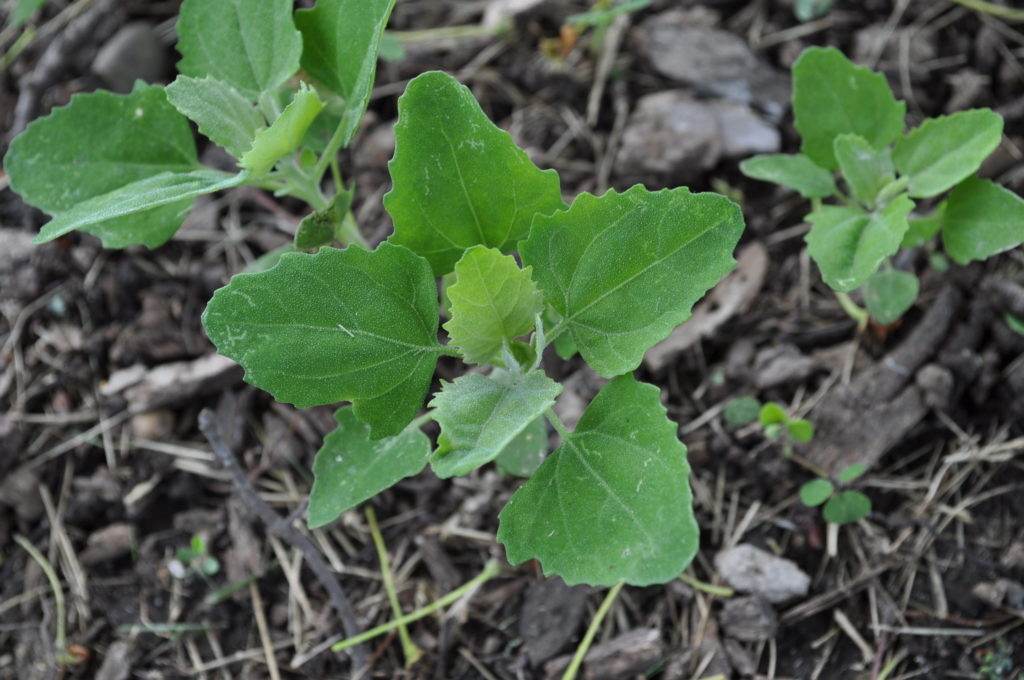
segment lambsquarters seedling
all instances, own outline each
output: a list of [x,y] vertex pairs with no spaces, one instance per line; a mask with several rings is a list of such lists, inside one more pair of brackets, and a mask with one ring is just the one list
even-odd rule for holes
[[[75,96],[69,105],[32,124],[5,158],[12,186],[25,200],[54,215],[36,240],[45,242],[77,229],[98,235],[107,246],[159,245],[171,237],[197,195],[249,183],[303,199],[315,210],[299,232],[300,252],[285,253],[271,270],[236,275],[209,303],[202,322],[219,351],[244,365],[247,381],[298,407],[351,402],[336,411],[337,426],[316,456],[308,522],[315,528],[429,464],[440,477],[464,475],[489,462],[529,476],[501,512],[498,536],[513,564],[532,558],[568,582],[649,584],[673,580],[692,559],[698,544],[685,451],[654,387],[631,377],[646,351],[689,317],[692,305],[734,266],[732,253],[744,226],[739,208],[725,197],[680,188],[653,192],[641,186],[563,201],[557,173],[538,169],[506,133],[489,121],[468,89],[443,72],[428,72],[412,80],[400,100],[391,190],[383,201],[396,226],[393,236],[374,250],[330,246],[343,231],[348,202],[334,158],[356,129],[369,95],[380,37],[394,0],[320,0],[314,9],[293,13],[291,0],[185,0],[179,22],[180,77],[167,88],[140,84],[127,96],[102,93]],[[563,353],[576,350],[607,382],[570,433],[551,409],[562,387],[542,371],[543,350],[557,340]],[[198,166],[189,120],[237,159],[240,172],[230,174]],[[440,386],[421,415],[439,357],[454,356],[479,369]],[[451,280],[445,342],[439,339],[439,276]],[[431,418],[441,426],[436,448],[419,428]],[[538,466],[548,448],[547,419],[561,442]],[[324,195],[321,179],[330,168],[336,194]],[[301,65],[312,83],[293,79]]]
[[[884,76],[854,65],[836,48],[808,48],[793,66],[793,107],[796,128],[802,138],[801,154],[767,154],[743,161],[740,168],[748,176],[790,187],[814,202],[806,241],[809,255],[818,264],[824,281],[836,291],[847,312],[863,323],[868,317],[846,294],[860,288],[869,313],[878,323],[889,324],[903,315],[917,297],[919,282],[914,273],[893,268],[888,260],[902,248],[926,245],[939,233],[946,254],[960,265],[984,259],[1024,242],[1024,200],[994,182],[974,176],[981,164],[1000,144],[1004,120],[990,109],[975,109],[929,119],[905,132],[905,103],[896,100]],[[917,214],[918,201],[946,197],[925,214]]]

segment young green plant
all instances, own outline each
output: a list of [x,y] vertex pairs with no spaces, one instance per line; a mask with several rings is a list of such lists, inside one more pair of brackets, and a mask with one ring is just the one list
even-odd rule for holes
[[[918,295],[919,281],[913,272],[892,268],[889,259],[901,249],[925,245],[940,233],[945,253],[959,265],[987,258],[1024,242],[1024,200],[997,184],[974,175],[1002,139],[1003,119],[990,109],[975,109],[929,119],[905,132],[905,103],[896,100],[884,76],[855,65],[835,48],[810,47],[794,63],[792,103],[796,128],[802,138],[801,153],[756,156],[740,164],[745,175],[789,187],[814,203],[807,219],[812,225],[806,237],[808,254],[818,265],[825,283],[835,290],[845,310],[863,324],[869,315],[882,325],[894,322],[908,310]],[[915,214],[919,201],[945,196],[927,215]],[[868,312],[861,310],[847,295],[860,288]]]
[[[819,477],[804,484],[799,491],[801,501],[808,507],[817,507],[823,504],[822,515],[827,522],[838,525],[859,521],[871,513],[871,500],[863,493],[847,489],[837,490],[837,484],[824,477]],[[856,463],[843,469],[838,475],[837,482],[840,487],[847,486],[863,475],[866,470],[864,464]]]

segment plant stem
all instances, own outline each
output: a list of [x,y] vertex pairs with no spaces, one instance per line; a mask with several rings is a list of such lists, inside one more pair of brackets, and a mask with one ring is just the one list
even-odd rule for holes
[[973,10],[1012,21],[1024,21],[1024,10],[1000,6],[984,0],[951,0],[954,2]]
[[[332,162],[336,163],[337,155],[341,148],[343,143],[344,128],[340,122],[328,142],[324,150],[313,169],[311,176],[313,182],[318,186],[324,174]],[[343,189],[339,184],[338,190]]]
[[551,407],[545,413],[546,417],[558,433],[563,443],[571,434]]
[[[380,531],[373,508],[368,506],[364,510],[378,555],[383,582],[389,600],[396,620],[400,620],[403,614],[394,584],[386,546]],[[398,625],[398,631],[405,659],[405,667],[410,668],[422,657],[423,651],[412,641],[405,623],[403,623]]]
[[735,591],[725,586],[718,586],[698,580],[684,572],[677,576],[680,580],[697,590],[713,595],[727,598],[735,596]]
[[863,331],[867,326],[869,315],[867,311],[855,303],[845,292],[837,291],[833,291],[837,300],[847,315],[857,322],[858,331]]
[[485,565],[483,571],[467,583],[431,604],[404,616],[366,631],[356,636],[340,641],[331,647],[334,652],[340,651],[387,633],[400,626],[419,620],[456,601],[495,576],[501,571],[501,565],[494,560]]
[[578,647],[570,663],[562,677],[562,680],[574,680],[595,637],[601,623],[614,602],[625,582],[621,581],[609,590],[597,611]]
[[77,660],[68,652],[66,642],[66,611],[63,591],[58,577],[51,563],[35,547],[27,538],[19,534],[15,534],[14,539],[32,558],[40,567],[47,579],[53,592],[56,611],[56,627],[54,644],[55,650],[55,659],[58,664],[68,664],[73,663]]

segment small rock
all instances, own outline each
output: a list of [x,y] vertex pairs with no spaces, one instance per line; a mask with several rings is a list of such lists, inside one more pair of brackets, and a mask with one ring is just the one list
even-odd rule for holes
[[95,680],[127,680],[132,668],[132,647],[128,642],[119,640],[111,644],[108,648],[103,662],[95,676]]
[[778,618],[771,604],[761,596],[753,596],[733,598],[726,601],[719,616],[719,622],[726,635],[737,640],[746,641],[765,641],[775,637],[778,627]]
[[550,578],[531,584],[527,591],[520,614],[519,629],[527,655],[534,666],[539,666],[559,653],[579,632],[589,588],[582,586],[569,587],[559,578]]
[[657,175],[666,179],[692,180],[702,172],[714,166],[721,156],[722,147],[720,123],[714,109],[692,98],[686,91],[670,90],[644,96],[639,100],[626,125],[616,163],[616,170],[624,175]]
[[1024,609],[1024,585],[1009,579],[1002,578],[992,582],[979,582],[972,587],[971,592],[978,599],[994,607],[1007,607],[1011,609]]
[[954,378],[951,370],[933,362],[922,367],[915,376],[916,383],[923,391],[925,404],[931,408],[944,409],[948,404],[954,388]]
[[946,76],[946,81],[952,89],[944,107],[945,113],[952,113],[970,108],[984,95],[991,90],[991,80],[990,76],[978,72],[970,68],[965,68]]
[[106,42],[97,53],[91,68],[114,92],[125,93],[130,92],[136,80],[141,80],[148,83],[158,82],[164,79],[168,68],[168,55],[155,29],[151,24],[143,22],[133,22],[125,25]]
[[91,565],[114,560],[124,555],[129,554],[134,543],[134,532],[132,526],[126,523],[115,523],[94,532],[88,537],[86,547],[80,556],[81,562],[85,565]]
[[777,153],[781,148],[781,137],[778,129],[745,105],[723,100],[709,103],[718,118],[722,143],[722,155],[727,158],[743,158],[755,154]]
[[0,504],[12,507],[19,519],[27,523],[35,522],[43,515],[44,509],[39,492],[40,479],[30,468],[24,466],[7,474],[0,483]]
[[132,434],[137,438],[153,440],[160,440],[167,439],[173,431],[175,420],[174,413],[167,409],[157,409],[137,414],[131,418],[130,425]]
[[715,557],[714,562],[717,570],[730,587],[743,592],[758,594],[774,604],[782,603],[794,598],[807,595],[811,578],[790,560],[778,557],[766,551],[749,544],[741,544],[732,548],[721,551]]
[[818,368],[818,364],[814,359],[803,354],[795,345],[787,344],[765,347],[759,351],[755,359],[755,384],[760,389],[768,389],[782,385],[802,382],[811,376]]

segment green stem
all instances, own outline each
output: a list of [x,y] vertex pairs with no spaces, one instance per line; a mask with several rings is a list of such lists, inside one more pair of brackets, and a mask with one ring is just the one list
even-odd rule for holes
[[909,177],[905,176],[901,176],[883,187],[879,192],[876,198],[875,203],[876,209],[882,209],[895,197],[906,189],[909,183]]
[[701,581],[685,573],[678,575],[678,579],[689,585],[695,589],[712,595],[729,598],[734,596],[735,592],[730,588],[723,586],[718,586]]
[[548,408],[545,414],[546,417],[558,433],[563,442],[572,434],[569,431],[562,422],[559,417],[552,408]]
[[970,9],[987,14],[1012,21],[1024,21],[1024,10],[1005,7],[988,2],[984,0],[951,0]]
[[[327,144],[324,151],[319,158],[311,174],[312,181],[318,186],[324,174],[332,162],[336,163],[337,155],[341,148],[344,141],[344,129],[341,123],[339,123]],[[339,184],[337,189],[341,190],[342,186]]]
[[857,322],[858,331],[863,331],[867,326],[869,318],[869,312],[855,303],[845,292],[837,291],[833,291],[837,300],[847,315]]
[[[384,586],[396,620],[400,620],[403,614],[394,584],[386,547],[376,519],[374,509],[368,506],[364,510],[378,555]],[[412,640],[405,624],[398,624],[398,631],[404,655],[406,660],[405,667],[410,668],[422,657],[423,652]]]
[[56,611],[56,628],[54,644],[56,661],[61,664],[70,664],[78,661],[67,651],[66,640],[66,611],[63,591],[57,575],[50,562],[22,535],[16,534],[13,538],[38,564],[49,582],[53,592]]
[[366,631],[359,635],[340,641],[332,646],[332,650],[337,652],[385,634],[398,627],[419,620],[456,601],[466,594],[497,575],[501,570],[501,566],[496,560],[486,564],[482,572],[467,583],[431,604],[404,616]]
[[358,245],[369,250],[369,244],[363,236],[359,229],[352,212],[349,210],[343,218],[341,226],[336,235],[345,245]]
[[620,581],[609,590],[596,613],[578,647],[570,663],[562,677],[562,680],[574,680],[576,677],[601,623],[614,602],[625,582]]

